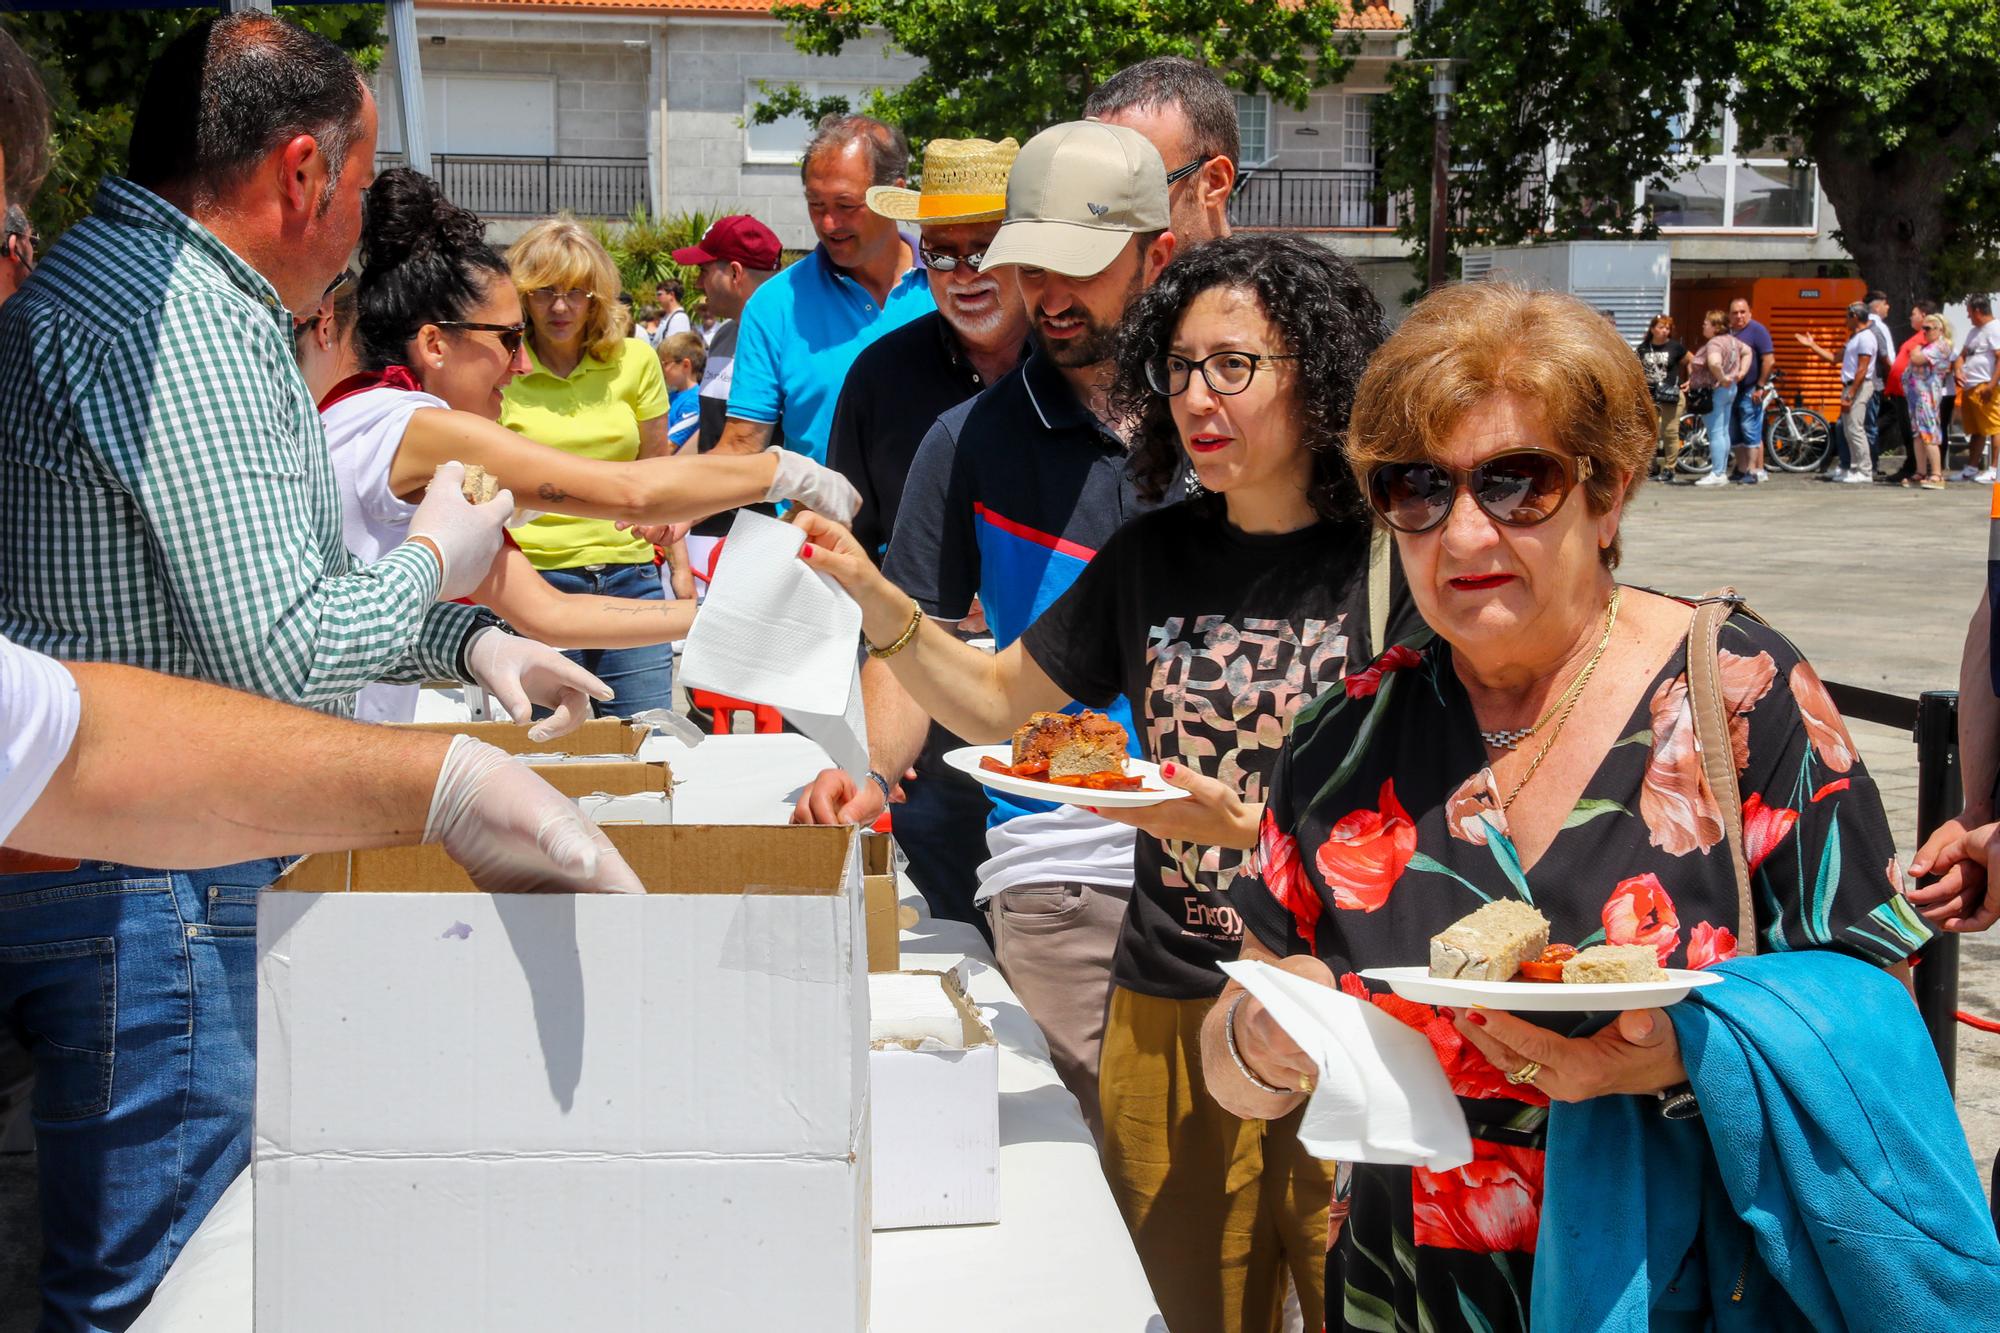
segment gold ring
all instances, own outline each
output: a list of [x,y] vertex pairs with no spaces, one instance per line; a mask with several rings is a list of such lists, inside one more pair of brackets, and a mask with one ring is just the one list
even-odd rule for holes
[[1313,1075],[1309,1073],[1300,1075],[1296,1090],[1301,1093],[1311,1093],[1315,1087]]
[[1526,1064],[1505,1076],[1508,1083],[1516,1085],[1531,1084],[1534,1080],[1543,1070],[1543,1065],[1539,1062],[1531,1060]]

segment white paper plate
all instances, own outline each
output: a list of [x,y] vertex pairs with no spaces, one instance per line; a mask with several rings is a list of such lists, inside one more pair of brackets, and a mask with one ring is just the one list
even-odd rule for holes
[[1127,774],[1142,779],[1146,785],[1159,790],[1133,791],[1107,791],[1078,788],[991,772],[979,766],[981,758],[990,756],[1002,763],[1011,763],[1012,747],[1004,745],[966,746],[945,753],[944,761],[982,784],[1010,794],[1061,804],[1111,808],[1139,808],[1186,797],[1189,793],[1165,782],[1154,763],[1127,756]]
[[1478,1006],[1512,1012],[1563,1012],[1608,1011],[1664,1007],[1682,1000],[1692,988],[1720,983],[1726,978],[1714,972],[1668,969],[1668,980],[1655,982],[1571,984],[1511,981],[1499,982],[1431,977],[1426,966],[1364,969],[1360,974],[1363,978],[1388,984],[1395,994],[1412,1002],[1459,1007]]

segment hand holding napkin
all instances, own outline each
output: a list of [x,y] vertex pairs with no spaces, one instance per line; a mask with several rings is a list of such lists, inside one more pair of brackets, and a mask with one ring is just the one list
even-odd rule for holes
[[1464,1116],[1427,1039],[1370,1003],[1257,961],[1222,962],[1221,969],[1253,995],[1317,1066],[1316,1081],[1299,1128],[1300,1144],[1318,1158],[1446,1170],[1471,1162],[1473,1154]]
[[798,558],[805,536],[796,526],[744,511],[736,516],[717,562],[706,597],[681,651],[678,669],[686,686],[773,707],[860,783],[868,771],[866,731],[857,677],[862,615],[859,606],[836,584]]

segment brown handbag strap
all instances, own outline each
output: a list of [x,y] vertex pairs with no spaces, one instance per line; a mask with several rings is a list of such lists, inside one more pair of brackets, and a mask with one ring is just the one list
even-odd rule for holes
[[1739,606],[1731,588],[1696,603],[1688,638],[1688,695],[1693,716],[1696,742],[1708,788],[1721,813],[1736,884],[1738,905],[1737,948],[1742,956],[1757,952],[1755,913],[1742,827],[1742,803],[1729,730],[1728,709],[1719,678],[1718,643],[1721,626]]

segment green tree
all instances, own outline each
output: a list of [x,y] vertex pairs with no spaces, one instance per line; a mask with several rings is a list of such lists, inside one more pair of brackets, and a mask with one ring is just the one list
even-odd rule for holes
[[[220,10],[195,9],[40,11],[5,14],[0,20],[41,66],[52,109],[53,156],[49,178],[31,211],[38,232],[48,241],[88,213],[100,178],[123,169],[135,109],[149,69],[176,36]],[[280,5],[280,15],[349,49],[372,72],[380,58],[381,5]]]
[[[1180,55],[1207,62],[1238,90],[1269,92],[1275,99],[1300,108],[1314,90],[1342,79],[1358,35],[1337,29],[1339,19],[1352,11],[1348,0],[1043,0],[829,0],[774,6],[795,46],[812,55],[834,55],[869,32],[885,32],[893,47],[925,60],[923,71],[903,87],[873,95],[866,110],[900,125],[916,143],[939,135],[1027,138],[1042,128],[1077,117],[1088,94],[1121,67],[1157,55]],[[848,108],[843,98],[812,99],[792,84],[769,90],[753,117],[762,124],[796,112],[811,117]]]
[[[1959,296],[2000,282],[2000,9],[1987,0],[1437,0],[1421,10],[1410,41],[1413,57],[1457,57],[1461,91],[1453,107],[1452,241],[1519,242],[1548,224],[1551,238],[1655,235],[1655,218],[1634,200],[1637,183],[1663,190],[1692,158],[1716,151],[1724,108],[1734,111],[1743,142],[1780,146],[1771,154],[1814,163],[1838,218],[1838,236],[1869,282],[1900,300]],[[1410,195],[1402,226],[1421,252],[1428,227],[1432,123],[1424,72],[1404,67],[1377,118],[1385,191]]]

